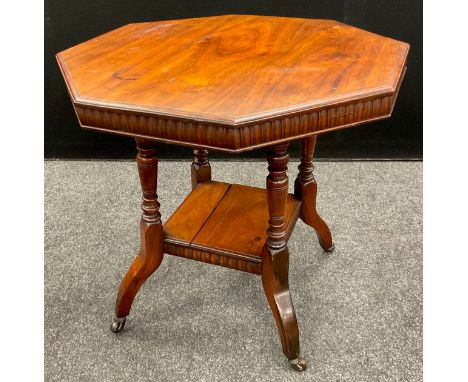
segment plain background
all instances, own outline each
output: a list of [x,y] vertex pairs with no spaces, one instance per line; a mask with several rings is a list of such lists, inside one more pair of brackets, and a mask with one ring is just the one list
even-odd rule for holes
[[[385,36],[407,42],[411,45],[407,72],[391,119],[323,135],[318,139],[316,158],[390,158],[409,159],[422,158],[422,0],[335,0],[319,1],[309,0],[269,1],[263,0],[215,1],[201,0],[197,1],[189,0],[106,0],[84,1],[45,0],[45,158],[67,158],[88,159],[101,158],[118,159],[135,158],[135,147],[133,139],[82,130],[79,125],[55,59],[56,53],[128,23],[197,17],[234,13],[334,19]],[[175,159],[191,157],[191,150],[173,145],[160,145],[160,157]],[[225,159],[254,158],[264,158],[265,150],[256,150],[236,156],[212,152],[212,157]],[[298,157],[298,142],[294,142],[290,149],[291,157]]]

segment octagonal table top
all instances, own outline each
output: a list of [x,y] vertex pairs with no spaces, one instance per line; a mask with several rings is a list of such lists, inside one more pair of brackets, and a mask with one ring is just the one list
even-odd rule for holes
[[82,127],[128,135],[148,137],[166,142],[215,148],[228,151],[242,151],[333,129],[350,126],[390,116],[405,68],[410,45],[331,20],[242,15],[227,15],[210,17],[129,24],[59,53],[57,58]]

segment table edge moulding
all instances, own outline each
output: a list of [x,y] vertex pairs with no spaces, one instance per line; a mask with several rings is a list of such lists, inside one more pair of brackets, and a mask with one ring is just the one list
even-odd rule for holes
[[[73,105],[81,127],[85,129],[132,137],[146,138],[169,144],[174,144],[191,147],[203,147],[225,152],[238,153],[323,133],[351,127],[384,119],[391,117],[398,93],[406,70],[404,66],[399,81],[395,90],[384,94],[370,95],[363,98],[345,100],[335,104],[318,106],[310,109],[306,108],[289,113],[270,116],[260,116],[252,122],[247,121],[236,123],[217,121],[206,121],[201,118],[176,116],[162,111],[157,112],[129,109],[124,106],[105,104],[90,104],[85,102],[75,101]],[[61,65],[60,56],[58,56],[59,65]],[[61,67],[63,75],[67,76]]]

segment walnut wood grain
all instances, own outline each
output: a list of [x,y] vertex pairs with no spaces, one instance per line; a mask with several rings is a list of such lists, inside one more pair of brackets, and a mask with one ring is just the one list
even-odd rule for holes
[[166,142],[238,152],[379,119],[390,116],[405,68],[408,44],[384,37],[334,21],[263,16],[228,15],[203,18],[130,24],[59,53],[57,58],[82,127]]
[[268,206],[269,216],[267,233],[268,237],[263,247],[262,254],[262,284],[279,332],[283,352],[289,360],[299,359],[300,355],[298,324],[288,284],[289,259],[289,253],[286,241],[285,208],[288,192],[288,178],[286,173],[289,156],[287,152],[287,144],[273,146],[268,152],[267,157],[269,174],[267,178]]
[[157,194],[157,166],[158,162],[154,142],[137,139],[137,163],[143,195],[141,207],[143,211],[140,224],[140,251],[128,270],[120,285],[117,297],[115,311],[116,317],[121,318],[129,314],[133,301],[140,288],[146,280],[159,266],[163,258],[163,232]]
[[[268,218],[268,211],[267,190],[247,186],[209,181],[198,185],[169,219],[164,226],[164,251],[169,254],[194,260],[205,262],[251,273],[261,274],[262,248],[267,238]],[[284,227],[286,231],[285,240],[289,239],[300,212],[300,202],[292,195],[288,193],[285,205]]]
[[182,244],[189,245],[210,216],[231,185],[224,183],[211,181],[200,184],[190,193],[164,225],[164,229],[165,241]]
[[[241,185],[233,184],[218,205],[200,231],[193,240],[191,247],[199,249],[209,248],[213,251],[235,253],[245,256],[261,258],[263,245],[267,239],[268,217],[268,200],[267,191],[263,189]],[[293,195],[287,194],[284,205],[284,217],[285,241],[291,232],[297,219],[300,209],[300,205]]]
[[301,219],[315,230],[320,244],[324,250],[329,252],[333,250],[334,248],[331,232],[328,226],[318,213],[316,208],[317,184],[313,174],[314,167],[313,164],[313,157],[317,136],[305,138],[301,141],[301,150],[300,165],[298,166],[299,172],[295,182],[294,193],[297,199],[302,200],[301,211]]

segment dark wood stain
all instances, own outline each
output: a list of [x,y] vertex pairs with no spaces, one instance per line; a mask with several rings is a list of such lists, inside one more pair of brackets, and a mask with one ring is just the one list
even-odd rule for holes
[[[288,240],[299,217],[316,232],[323,250],[331,252],[334,246],[330,230],[316,210],[317,185],[313,173],[313,157],[317,134],[376,120],[390,116],[404,75],[409,45],[333,21],[274,17],[229,15],[214,17],[128,25],[60,53],[57,57],[81,125],[86,128],[135,137],[137,144],[137,164],[142,191],[142,215],[140,225],[140,250],[120,285],[116,305],[117,320],[112,327],[116,333],[122,329],[136,294],[145,281],[160,265],[164,253],[260,275],[265,294],[276,322],[283,352],[296,370],[303,371],[308,366],[300,354],[298,325],[288,282],[289,260]],[[157,196],[157,163],[155,140],[194,147],[191,169],[192,191],[163,226]],[[266,189],[213,181],[208,149],[240,152],[268,145]],[[288,194],[287,166],[289,141],[301,138],[301,160],[293,194]]]
[[[320,123],[316,126],[305,123],[300,136],[315,134],[320,131],[341,128],[390,116],[405,66],[408,44],[380,36],[331,20],[322,20],[242,15],[229,15],[213,17],[148,23],[130,24],[59,53],[57,57],[82,127],[127,135],[134,134],[168,143],[179,143],[193,147],[200,146],[232,152],[239,152],[299,138],[299,134],[282,128],[293,115],[312,115],[323,111],[327,113],[342,105],[355,104],[364,100],[372,101],[390,97],[392,102],[385,108],[371,108],[369,113],[353,116],[337,124]],[[146,116],[144,122],[130,130],[121,116],[132,113]],[[248,142],[240,137],[240,126],[248,128],[250,137],[256,137]],[[214,134],[196,135],[195,123],[204,130],[214,130]],[[111,114],[116,122],[110,126],[104,122]],[[176,129],[166,127],[175,120],[181,122]],[[276,121],[281,128],[271,132]],[[182,136],[179,129],[191,132]],[[165,127],[160,129],[153,128],[160,123]],[[266,133],[257,134],[259,128]]]

